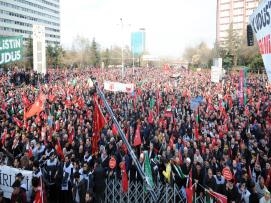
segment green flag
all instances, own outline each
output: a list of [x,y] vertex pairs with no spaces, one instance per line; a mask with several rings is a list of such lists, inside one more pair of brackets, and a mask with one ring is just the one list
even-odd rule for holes
[[145,156],[144,165],[144,170],[146,178],[146,180],[148,184],[148,186],[149,186],[153,188],[154,186],[153,178],[152,177],[152,173],[151,169],[150,162],[149,158],[148,153],[147,151],[144,151],[144,158]]
[[153,97],[150,99],[150,101],[149,106],[150,104],[150,109],[154,109],[153,108],[155,104],[155,101]]
[[210,195],[208,191],[205,192],[206,198],[205,202],[208,203],[213,203],[214,201],[214,200],[211,195]]
[[197,108],[196,113],[196,122],[198,125],[200,120],[199,115],[199,108]]
[[181,167],[179,165],[175,165],[174,163],[174,167],[180,178],[183,179],[187,177],[183,174]]
[[15,112],[14,107],[13,105],[12,105],[9,111],[9,115],[14,115]]

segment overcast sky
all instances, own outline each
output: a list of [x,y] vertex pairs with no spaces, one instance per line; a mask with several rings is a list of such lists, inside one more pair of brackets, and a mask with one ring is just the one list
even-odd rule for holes
[[[122,42],[121,37],[123,35],[124,43],[130,46],[130,40],[131,32],[143,27],[146,29],[146,49],[150,54],[158,56],[164,56],[181,57],[184,49],[188,46],[193,46],[202,41],[207,42],[211,47],[215,40],[215,32],[216,0],[124,0],[61,0],[61,25],[62,45],[66,48],[70,48],[74,38],[78,35],[88,37],[91,41],[94,36],[96,41],[104,48],[116,45],[121,46]],[[123,18],[123,31],[121,31],[121,23],[120,18]]]

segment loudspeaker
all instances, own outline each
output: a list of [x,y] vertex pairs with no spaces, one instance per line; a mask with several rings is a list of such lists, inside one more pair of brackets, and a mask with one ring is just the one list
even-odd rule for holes
[[247,45],[249,46],[253,46],[254,44],[254,40],[252,27],[249,23],[247,26]]

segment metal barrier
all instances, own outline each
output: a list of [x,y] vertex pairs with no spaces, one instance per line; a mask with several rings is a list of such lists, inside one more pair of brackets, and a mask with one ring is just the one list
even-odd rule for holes
[[[129,188],[127,193],[122,192],[121,180],[116,180],[112,179],[114,180],[107,180],[107,185],[105,193],[105,203],[158,203],[154,202],[149,192],[147,191],[146,186],[144,183],[135,181],[136,182],[130,181],[129,184]],[[158,197],[158,202],[160,203],[186,203],[186,199],[182,194],[180,190],[175,183],[173,186],[168,184],[159,184],[154,187],[154,190]]]

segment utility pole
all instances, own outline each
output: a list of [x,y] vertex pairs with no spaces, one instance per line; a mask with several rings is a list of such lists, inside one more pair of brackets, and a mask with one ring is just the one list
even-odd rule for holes
[[93,84],[97,93],[104,103],[105,107],[106,107],[107,111],[111,117],[111,118],[116,126],[121,137],[123,142],[124,142],[127,147],[129,153],[136,166],[138,171],[142,178],[142,179],[147,185],[146,189],[150,192],[151,195],[154,202],[158,202],[158,198],[157,195],[151,185],[150,181],[145,174],[140,163],[137,158],[131,146],[128,141],[115,116],[113,112],[106,99],[104,94],[99,87],[97,82],[95,78],[92,78]]
[[121,39],[122,37],[121,41],[122,40],[121,44],[122,42],[121,47],[121,65],[122,71],[121,69],[122,73],[122,80],[124,77],[124,56],[123,55],[124,47],[123,36],[124,38],[123,33],[123,22],[122,18],[120,18],[121,24],[121,36],[122,34]]

